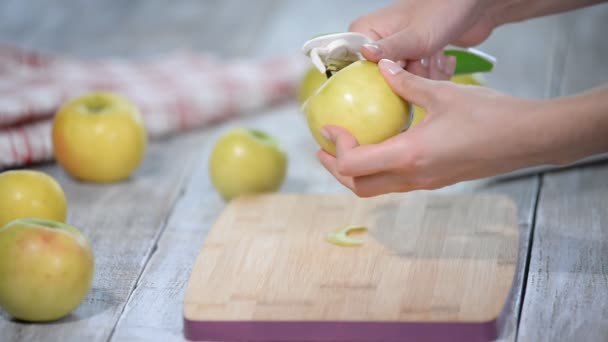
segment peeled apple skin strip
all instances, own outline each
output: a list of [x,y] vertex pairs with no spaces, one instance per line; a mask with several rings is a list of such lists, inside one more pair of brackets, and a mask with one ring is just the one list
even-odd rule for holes
[[359,246],[364,242],[361,240],[352,238],[348,236],[348,233],[355,231],[367,231],[367,227],[357,226],[349,226],[340,229],[336,231],[332,232],[327,235],[327,241],[331,243],[336,245],[349,247],[354,246]]

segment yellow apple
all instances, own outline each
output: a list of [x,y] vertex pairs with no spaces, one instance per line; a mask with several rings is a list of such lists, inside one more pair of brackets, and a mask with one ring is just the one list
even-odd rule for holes
[[334,74],[303,104],[303,110],[306,115],[309,128],[317,143],[328,153],[335,154],[335,145],[321,136],[320,131],[326,125],[341,126],[350,132],[360,144],[372,144],[381,142],[399,133],[408,127],[411,116],[410,105],[396,94],[392,90],[385,80],[376,64],[368,61],[357,61],[345,67]]
[[327,80],[327,75],[323,74],[318,70],[314,67],[310,67],[308,71],[305,73],[298,86],[297,98],[299,103],[302,104]]
[[275,138],[259,130],[238,128],[230,131],[221,136],[213,147],[209,162],[210,177],[214,187],[225,200],[230,200],[240,195],[267,192],[274,192],[280,189],[285,177],[287,166],[287,156],[281,148]]
[[59,319],[74,310],[84,299],[91,286],[94,270],[94,257],[88,241],[77,228],[67,224],[46,219],[25,218],[15,220],[0,229],[0,306],[15,318],[28,321],[47,321]]
[[42,172],[31,170],[13,170],[0,173],[0,227],[17,218],[30,217],[44,218],[64,222],[67,214],[67,202],[65,194],[63,190],[56,180],[50,176]]
[[[481,75],[473,74],[464,74],[462,75],[454,75],[451,79],[451,81],[457,83],[461,84],[476,85],[482,85],[483,83]],[[414,117],[411,124],[411,128],[417,124],[425,118],[426,112],[424,109],[418,106],[414,106]]]
[[125,98],[115,94],[104,92],[93,92],[67,102],[58,111],[53,123],[52,137],[55,157],[58,162],[70,175],[79,180],[93,182],[113,182],[125,179],[137,168],[143,159],[147,142],[146,131],[140,114],[135,105]]

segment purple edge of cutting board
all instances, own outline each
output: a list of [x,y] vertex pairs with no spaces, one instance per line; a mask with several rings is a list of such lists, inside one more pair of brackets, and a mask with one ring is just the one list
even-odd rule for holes
[[[400,341],[448,341],[485,342],[495,340],[503,327],[505,320],[512,311],[511,305],[504,305],[498,317],[492,320],[479,322],[411,322],[327,321],[204,321],[190,320],[184,317],[184,335],[186,339],[194,341],[208,340],[225,342],[248,341],[295,341],[335,342],[342,341],[362,342],[375,341],[395,342]],[[515,287],[512,286],[504,303],[512,303]]]
[[184,336],[189,340],[236,341],[410,341],[465,341],[470,342],[495,340],[498,335],[497,320],[475,323],[432,322],[342,322],[320,321],[195,321],[184,319]]
[[[504,303],[503,308],[497,318],[489,321],[471,322],[423,322],[407,321],[403,322],[335,321],[204,321],[190,320],[183,316],[183,332],[186,339],[193,341],[209,340],[225,342],[238,342],[242,341],[263,342],[302,342],[306,341],[317,342],[365,342],[374,341],[378,342],[429,341],[485,342],[497,339],[506,319],[512,312],[513,307],[506,303],[513,303],[516,288],[514,284],[520,271],[520,265],[518,261],[517,266],[511,281],[511,288]],[[517,261],[521,257],[522,251],[518,248]]]
[[[357,342],[381,341],[386,342],[409,341],[435,341],[480,342],[494,341],[498,337],[506,319],[512,312],[513,306],[503,304],[503,308],[497,318],[489,321],[471,322],[423,322],[407,321],[403,322],[335,321],[200,321],[183,318],[184,325],[183,332],[186,339],[193,341],[209,340],[227,342],[247,341],[260,342],[282,341],[287,342],[340,342],[344,341]],[[516,287],[513,286],[520,267],[519,262],[504,304],[513,303]],[[518,249],[518,260],[521,253]]]

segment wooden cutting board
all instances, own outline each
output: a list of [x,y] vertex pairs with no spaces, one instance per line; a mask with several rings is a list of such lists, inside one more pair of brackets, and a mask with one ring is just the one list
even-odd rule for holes
[[[241,198],[230,203],[210,231],[192,271],[184,301],[184,334],[190,340],[243,341],[408,341],[441,340],[486,341],[496,338],[502,310],[509,295],[516,268],[519,239],[516,208],[510,198],[493,195],[437,195],[422,192],[361,199],[349,194],[321,195],[276,194]],[[342,247],[326,242],[326,234],[348,225],[366,226],[369,231],[359,236],[365,243],[356,247]]]

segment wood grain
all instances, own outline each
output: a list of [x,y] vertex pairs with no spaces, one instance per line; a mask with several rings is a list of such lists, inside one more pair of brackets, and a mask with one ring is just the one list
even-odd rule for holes
[[[40,168],[56,177],[63,186],[70,203],[70,222],[82,228],[93,245],[97,266],[93,287],[86,299],[73,314],[60,321],[47,324],[28,324],[12,321],[3,312],[0,321],[1,341],[109,341],[128,300],[165,227],[166,220],[183,188],[184,182],[193,170],[191,162],[196,161],[207,136],[202,132],[194,132],[182,136],[152,143],[143,166],[128,182],[103,186],[77,183],[65,175],[59,167],[51,164]],[[244,54],[252,43],[257,28],[264,23],[271,1],[247,5],[239,1],[181,1],[177,3],[166,1],[47,1],[22,2],[9,0],[0,4],[0,42],[86,58],[105,56],[144,57],[162,52],[191,48],[227,55]],[[226,39],[217,39],[220,34]]]
[[[191,269],[209,229],[222,210],[225,204],[215,192],[207,176],[208,157],[214,141],[224,132],[234,127],[248,126],[263,129],[277,137],[290,156],[288,175],[281,192],[328,193],[347,193],[346,189],[327,173],[314,157],[315,146],[301,122],[302,118],[290,104],[258,117],[231,121],[212,131],[201,149],[198,160],[186,189],[168,220],[166,228],[133,294],[117,327],[112,341],[130,341],[139,340],[152,341],[183,340],[182,325],[182,305],[185,289]],[[509,341],[514,340],[523,271],[526,259],[530,229],[538,184],[536,178],[505,181],[480,181],[463,183],[434,192],[450,194],[479,192],[507,195],[517,203],[519,216],[520,243],[517,278],[509,305],[511,314],[504,324],[500,340]],[[283,127],[292,127],[289,131]]]
[[[488,322],[497,321],[512,287],[518,256],[518,231],[516,207],[509,197],[494,195],[439,195],[413,193],[362,199],[351,195],[303,195],[299,194],[265,195],[240,198],[229,204],[212,228],[193,269],[184,301],[184,318],[189,322],[234,322],[234,326],[226,325],[225,337],[239,338],[236,327],[246,322],[251,334],[248,339],[259,340],[266,329],[255,329],[257,322],[343,322],[358,326],[352,322],[447,323],[476,323],[480,331],[486,331]],[[344,226],[363,226],[369,229],[362,246],[354,248],[339,247],[325,241],[326,235]],[[190,328],[187,332],[188,336],[209,337],[204,330],[197,331]],[[290,340],[299,338],[288,333],[275,338]],[[320,330],[318,335],[310,334],[310,340],[326,338]],[[437,326],[438,330],[461,329],[456,325],[451,328]],[[361,340],[354,335],[347,338]]]
[[161,231],[165,220],[180,192],[193,159],[191,153],[200,143],[199,136],[185,135],[177,139],[160,144],[154,144],[148,149],[145,160],[138,170],[127,181],[109,185],[86,184],[75,181],[54,165],[38,168],[56,178],[65,191],[69,205],[68,222],[81,229],[92,245],[96,267],[92,287],[82,304],[72,313],[59,321],[46,324],[26,324],[12,320],[3,311],[0,321],[1,341],[83,341],[107,341],[140,274],[144,263],[148,258]]
[[[289,155],[289,170],[282,192],[326,193],[347,192],[318,162],[315,157],[316,147],[295,104],[288,104],[283,107],[272,110],[253,119],[242,119],[223,124],[211,131],[185,192],[176,205],[176,209],[168,219],[167,227],[125,310],[113,337],[112,341],[152,341],[183,340],[182,325],[182,304],[185,289],[192,266],[209,229],[225,205],[214,191],[207,177],[207,162],[212,143],[224,132],[233,127],[247,126],[262,129],[276,136]],[[388,3],[340,1],[325,2],[320,0],[307,2],[295,1],[282,1],[277,4],[276,12],[261,31],[262,40],[256,44],[257,49],[252,52],[257,55],[270,55],[279,51],[298,51],[302,41],[315,34],[342,30],[356,17]],[[487,43],[492,53],[500,57],[507,53],[510,57],[504,61],[510,61],[518,67],[537,73],[538,81],[522,72],[519,78],[512,76],[512,69],[505,67],[497,68],[495,77],[488,77],[488,84],[504,91],[520,89],[519,84],[526,84],[525,91],[532,97],[541,98],[547,95],[544,87],[548,69],[544,59],[548,54],[549,47],[542,44],[545,39],[544,32],[553,30],[553,21],[543,19],[540,24],[532,22],[498,30]],[[520,257],[518,263],[517,279],[509,305],[511,314],[506,320],[500,341],[513,341],[515,337],[521,292],[536,194],[539,186],[537,176],[503,181],[487,180],[463,183],[443,189],[437,192],[457,193],[485,192],[509,195],[518,205],[520,229]],[[536,47],[543,55],[528,60],[526,51],[511,48],[507,42],[530,37],[531,42],[521,42]],[[317,11],[320,6],[329,8],[325,11]],[[315,18],[315,25],[309,25],[311,18]],[[550,25],[549,30],[543,25]]]
[[256,44],[255,34],[263,27],[275,4],[272,0],[258,1],[254,4],[245,1],[233,0],[228,1],[216,0],[199,1],[195,0],[174,1],[166,0],[149,1],[141,0],[122,1],[118,0],[101,1],[89,0],[35,0],[31,1],[7,0],[0,2],[0,43],[17,45],[22,47],[64,54],[74,54],[82,58],[112,57],[123,56],[134,58],[144,58],[149,56],[182,50],[206,51],[227,56],[241,55],[247,51],[243,48]]
[[[301,42],[314,34],[343,30],[354,17],[380,7],[389,2],[315,1],[276,1],[260,2],[257,10],[243,1],[128,1],[29,1],[7,0],[0,3],[0,41],[49,50],[73,53],[85,57],[120,55],[144,56],[183,47],[214,51],[229,55],[251,53],[260,55],[299,50]],[[233,126],[256,126],[276,135],[290,154],[290,171],[283,192],[346,192],[314,159],[315,146],[311,141],[295,105],[288,105],[251,119],[235,121],[209,131],[191,151],[197,160],[191,177],[173,212],[162,220],[168,221],[149,262],[150,253],[141,255],[140,268],[126,268],[121,272],[121,265],[113,264],[117,269],[116,284],[147,266],[124,311],[112,339],[118,341],[155,341],[182,340],[181,305],[184,289],[192,264],[206,233],[224,205],[214,192],[207,179],[206,160],[210,146],[220,133]],[[596,82],[606,80],[602,50],[606,45],[598,44],[605,29],[589,30],[590,25],[580,24],[592,17],[594,21],[607,22],[595,7],[563,27],[560,15],[499,28],[481,48],[499,57],[495,72],[486,76],[489,86],[520,96],[541,98],[588,87],[587,79]],[[486,180],[462,183],[437,192],[491,192],[508,194],[518,203],[520,218],[520,255],[516,285],[511,304],[513,313],[509,318],[502,339],[514,341],[523,275],[538,182],[536,176],[502,181]],[[48,340],[82,340],[79,329],[63,324],[43,326],[10,323],[1,327],[3,340],[35,340],[52,330],[63,330],[49,335]],[[84,311],[95,312],[94,308],[120,306],[123,302],[112,295],[96,293],[84,306]],[[89,202],[90,196],[81,195],[82,191],[68,190],[68,197],[83,202],[82,207],[94,213],[96,202]],[[531,331],[541,328],[526,316],[521,325]],[[89,220],[102,224],[108,220],[103,214]],[[100,319],[104,331],[112,325],[112,320]],[[62,173],[53,166],[44,169],[54,174]],[[234,39],[217,38],[226,32]],[[568,305],[556,306],[562,310],[570,310]],[[120,225],[106,229],[120,231]],[[258,31],[265,39],[255,39]],[[116,202],[123,195],[112,195]],[[81,326],[90,327],[89,323],[82,321]],[[182,149],[175,147],[169,154]],[[546,305],[541,299],[539,305]]]
[[[608,178],[608,166],[605,162],[583,168],[577,168],[545,175],[540,195],[529,270],[518,341],[608,341],[608,250],[608,188],[605,183]],[[608,69],[605,61],[608,57],[608,48],[600,34],[608,29],[608,5],[600,5],[560,16],[559,34],[565,39],[556,54],[556,60],[550,90],[553,96],[572,94],[608,81]]]
[[545,175],[541,193],[534,236],[528,280],[519,336],[519,341],[605,341],[608,337],[608,245],[608,186],[605,181],[608,176],[608,165],[600,165],[579,170]]

